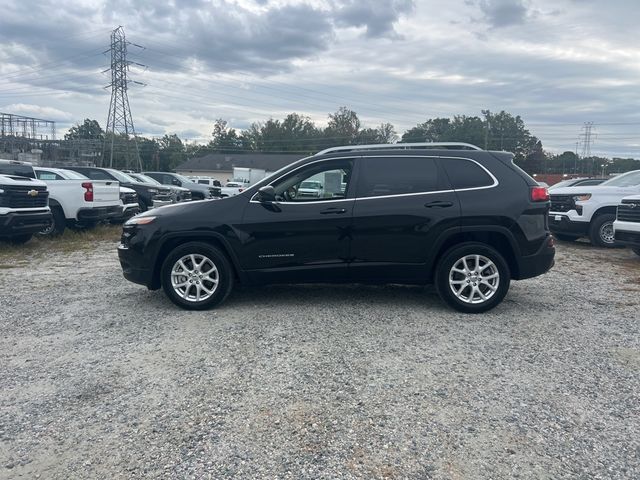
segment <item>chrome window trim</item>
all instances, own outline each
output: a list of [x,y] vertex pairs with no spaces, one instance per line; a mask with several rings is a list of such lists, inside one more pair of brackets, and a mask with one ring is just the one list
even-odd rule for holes
[[[494,188],[499,185],[499,181],[488,169],[478,162],[470,158],[457,156],[410,155],[393,155],[393,158],[413,158],[415,157],[436,159],[440,158],[445,159],[458,159],[473,162],[486,172],[493,181],[491,185],[458,189],[441,190],[428,192],[420,192],[399,194],[376,196],[357,197],[348,199],[324,200],[305,202],[290,202],[282,201],[276,202],[277,204],[296,205],[305,205],[323,203],[368,200],[401,197],[436,194],[473,191]],[[271,181],[271,182],[265,185],[270,185],[287,175],[309,165],[325,161],[329,161],[349,159],[384,158],[388,158],[390,155],[368,155],[366,156],[354,156],[327,158],[318,160],[304,164]],[[256,203],[260,204],[261,202],[253,200],[258,192],[256,192],[252,197],[249,203]]]

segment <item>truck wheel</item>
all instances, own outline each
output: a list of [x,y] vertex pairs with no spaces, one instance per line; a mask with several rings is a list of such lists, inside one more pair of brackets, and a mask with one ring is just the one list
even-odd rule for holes
[[579,237],[563,234],[558,234],[554,233],[553,236],[559,240],[565,242],[572,242],[576,241]]
[[592,245],[607,248],[612,248],[616,246],[614,235],[613,223],[616,218],[616,214],[601,214],[592,220],[589,231],[589,237]]
[[11,237],[9,238],[10,243],[17,245],[25,244],[26,243],[32,238],[32,234],[22,234],[24,235],[19,235]]
[[636,255],[640,256],[640,247],[633,247],[632,250]]
[[439,295],[448,305],[461,312],[468,313],[479,313],[487,311],[498,305],[504,298],[509,288],[511,275],[507,262],[497,251],[487,245],[480,243],[471,242],[461,244],[452,248],[445,253],[438,264],[435,275],[435,285]]
[[64,231],[66,226],[66,219],[64,214],[61,208],[57,207],[52,209],[52,221],[50,225],[39,232],[38,231],[38,236],[45,237],[53,237],[61,235]]
[[167,257],[163,263],[161,271],[161,282],[165,292],[172,302],[185,309],[192,310],[203,310],[214,307],[224,301],[233,287],[234,274],[225,254],[210,244],[199,242],[189,242],[175,248]]

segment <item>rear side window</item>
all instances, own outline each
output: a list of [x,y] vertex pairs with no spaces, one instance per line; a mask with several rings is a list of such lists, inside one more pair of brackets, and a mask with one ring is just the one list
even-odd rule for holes
[[442,158],[441,162],[446,172],[452,186],[455,190],[463,189],[485,187],[493,185],[494,181],[489,175],[481,166],[474,162],[466,159],[458,158]]
[[46,171],[37,171],[36,174],[38,179],[43,180],[64,180],[64,178],[54,172]]
[[438,167],[434,158],[426,157],[362,157],[360,161],[359,179],[356,197],[376,197],[380,196],[431,192],[443,189]]
[[108,174],[100,170],[88,170],[82,173],[87,176],[89,178],[95,180],[113,180]]

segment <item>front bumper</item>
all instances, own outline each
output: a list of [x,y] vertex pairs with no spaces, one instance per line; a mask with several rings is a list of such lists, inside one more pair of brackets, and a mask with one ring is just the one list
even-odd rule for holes
[[551,212],[549,215],[549,229],[554,233],[573,235],[577,237],[580,237],[588,235],[589,225],[589,221],[574,221],[565,214]]
[[518,273],[512,277],[516,280],[521,280],[541,275],[550,270],[555,265],[555,248],[553,238],[550,234],[540,248],[534,255],[520,257],[517,262],[518,264]]
[[16,212],[0,215],[0,236],[9,237],[16,235],[30,234],[34,234],[39,232],[50,225],[52,221],[52,215],[50,211],[44,212]]
[[616,243],[632,247],[640,248],[640,223],[636,222],[628,222],[616,220],[614,223],[614,232]]

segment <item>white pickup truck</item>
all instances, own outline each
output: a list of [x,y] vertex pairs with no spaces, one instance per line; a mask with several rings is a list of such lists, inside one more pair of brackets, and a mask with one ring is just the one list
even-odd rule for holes
[[0,240],[8,240],[13,243],[25,243],[36,233],[43,229],[48,227],[51,222],[51,212],[49,207],[47,187],[45,183],[35,179],[31,164],[9,160],[0,160]]
[[559,240],[571,241],[581,237],[588,237],[593,245],[604,247],[615,247],[617,243],[614,234],[614,223],[618,206],[625,197],[640,194],[640,170],[635,170],[612,178],[598,185],[569,187],[552,189],[550,193],[551,207],[549,215],[549,228]]
[[68,170],[55,168],[33,167],[37,178],[45,182],[49,191],[49,200],[53,218],[51,225],[39,233],[44,236],[53,236],[62,234],[67,226],[82,228],[91,227],[102,221],[108,221],[122,214],[119,181],[91,180],[76,172]]
[[618,244],[628,246],[638,255],[640,255],[640,195],[636,195],[624,198],[618,206],[616,219],[614,223],[614,229],[615,239]]

